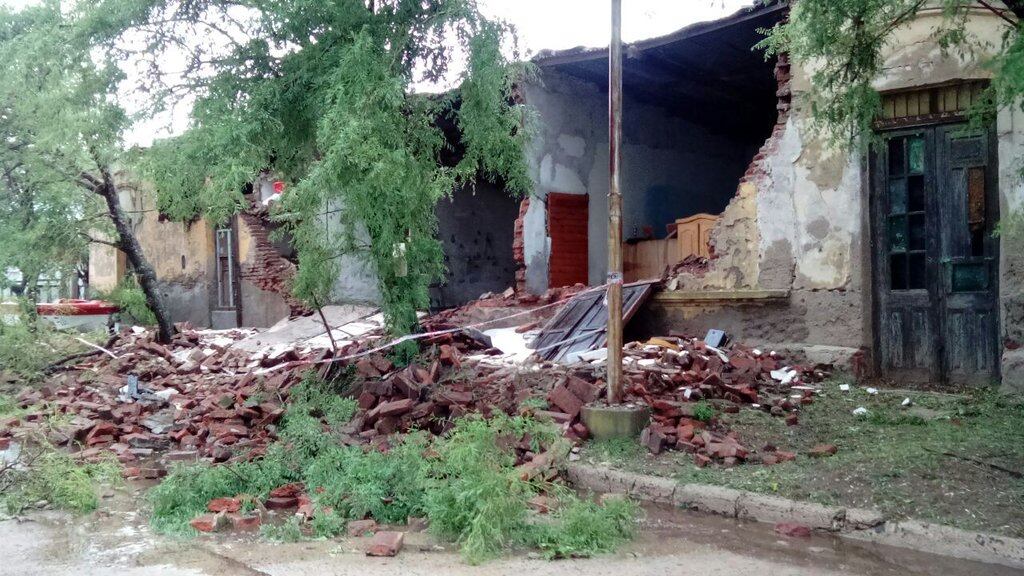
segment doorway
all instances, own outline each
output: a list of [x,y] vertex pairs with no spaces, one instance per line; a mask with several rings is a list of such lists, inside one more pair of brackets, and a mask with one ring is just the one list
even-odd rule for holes
[[874,275],[876,367],[884,378],[920,383],[975,385],[989,384],[999,379],[998,243],[993,233],[998,217],[997,172],[997,150],[994,130],[969,131],[966,122],[884,132],[871,154]]
[[589,280],[588,223],[588,195],[557,193],[551,192],[547,198],[549,236],[551,240],[551,251],[549,263],[549,284],[551,288],[569,286],[579,283],[587,285]]

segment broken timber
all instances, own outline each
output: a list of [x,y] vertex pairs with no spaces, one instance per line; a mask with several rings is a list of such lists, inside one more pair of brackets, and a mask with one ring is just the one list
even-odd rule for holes
[[[570,300],[546,326],[534,342],[534,347],[540,359],[561,362],[569,361],[572,354],[604,347],[607,341],[607,330],[608,310],[604,291],[582,294]],[[656,281],[647,281],[625,285],[623,291],[623,323],[628,322],[651,294]]]

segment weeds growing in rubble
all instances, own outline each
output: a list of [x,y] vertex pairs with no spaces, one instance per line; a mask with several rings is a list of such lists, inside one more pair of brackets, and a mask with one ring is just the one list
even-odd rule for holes
[[696,403],[693,407],[693,417],[702,422],[708,422],[714,418],[716,414],[716,410],[712,404],[705,400],[703,400]]
[[40,502],[45,502],[54,508],[80,513],[92,512],[99,505],[96,490],[97,483],[112,483],[120,480],[120,467],[116,460],[106,459],[96,463],[86,463],[78,462],[65,452],[43,441],[38,441],[28,448],[23,448],[17,459],[0,467],[0,503],[7,513],[16,514]]
[[[280,433],[281,440],[269,448],[265,458],[236,465],[194,465],[176,469],[150,493],[154,526],[163,532],[189,533],[188,520],[202,512],[211,498],[248,494],[260,499],[277,486],[290,482],[304,482],[317,510],[308,525],[294,519],[283,525],[265,528],[264,536],[277,540],[292,540],[307,534],[317,537],[331,537],[341,534],[349,520],[371,517],[382,523],[402,524],[411,516],[427,517],[434,533],[458,543],[467,562],[478,563],[495,557],[513,546],[539,547],[548,557],[587,556],[611,550],[630,536],[638,508],[629,500],[616,500],[602,505],[582,500],[563,486],[526,476],[516,465],[515,447],[527,437],[534,453],[561,451],[563,441],[553,426],[529,418],[498,415],[487,420],[475,415],[459,419],[448,434],[438,438],[422,432],[393,437],[394,444],[387,453],[344,445],[334,434],[356,412],[351,400],[335,395],[329,385],[308,377],[293,391]],[[548,522],[538,523],[531,518],[528,501],[543,492],[557,502]]]

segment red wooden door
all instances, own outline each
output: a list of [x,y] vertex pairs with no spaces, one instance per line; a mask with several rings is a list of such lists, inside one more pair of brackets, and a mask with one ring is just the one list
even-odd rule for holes
[[549,263],[549,287],[571,286],[577,283],[588,284],[588,196],[579,194],[549,193],[547,200],[548,214],[548,227],[551,240],[551,253]]

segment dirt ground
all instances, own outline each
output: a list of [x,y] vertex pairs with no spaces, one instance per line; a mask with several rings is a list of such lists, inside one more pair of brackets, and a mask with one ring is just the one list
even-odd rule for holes
[[[1024,471],[1024,405],[1018,400],[1003,398],[993,392],[954,394],[884,389],[873,395],[853,384],[847,392],[840,389],[840,380],[824,384],[824,393],[800,411],[799,425],[788,427],[782,419],[746,407],[737,414],[718,414],[719,419],[737,433],[745,445],[759,449],[767,444],[798,453],[797,461],[770,466],[748,464],[730,468],[697,468],[688,454],[672,452],[653,457],[637,445],[590,444],[584,451],[584,458],[591,462],[649,474],[673,477],[681,482],[714,484],[833,505],[879,509],[894,518],[910,517],[977,530],[1024,538],[1024,481],[1013,473]],[[807,458],[806,451],[824,442],[838,447],[837,455],[821,459]],[[862,406],[868,414],[858,417],[852,412]],[[901,406],[910,397],[910,406]]]
[[576,574],[620,576],[664,575],[839,575],[870,576],[915,574],[974,575],[982,573],[997,576],[1020,573],[1005,568],[952,560],[899,549],[852,543],[822,536],[805,539],[785,539],[774,534],[771,526],[740,522],[667,509],[648,508],[638,538],[618,554],[606,557],[552,562],[521,554],[479,566],[467,566],[449,545],[440,544],[425,533],[408,533],[406,548],[394,559],[369,558],[363,553],[364,539],[342,539],[280,544],[259,541],[256,536],[220,535],[183,541],[155,536],[136,507],[142,492],[128,487],[107,494],[99,511],[78,519],[54,511],[0,522],[0,575],[23,576],[226,576],[387,575],[478,574],[490,576]]

